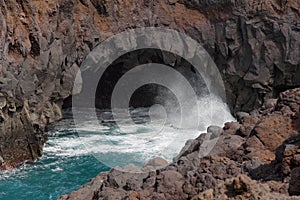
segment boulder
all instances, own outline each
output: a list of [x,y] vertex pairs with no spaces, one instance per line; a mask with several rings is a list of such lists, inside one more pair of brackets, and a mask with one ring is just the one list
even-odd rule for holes
[[120,167],[116,167],[110,170],[110,172],[108,175],[107,182],[108,182],[110,186],[118,188],[124,188],[127,190],[140,190],[143,185],[143,180],[147,178],[149,176],[149,172],[143,172],[141,167],[138,167],[134,165],[130,164],[122,168]]
[[241,127],[240,123],[238,122],[226,122],[223,129],[223,135],[233,135],[237,133],[237,132]]
[[248,117],[249,115],[249,113],[243,112],[237,112],[236,115],[236,117],[239,122],[243,121],[244,117]]
[[183,192],[182,188],[185,181],[184,177],[179,173],[175,171],[170,171],[172,170],[168,171],[165,171],[161,172],[161,174],[157,176],[157,192],[163,194],[164,194],[165,198],[168,199],[172,199],[170,198],[177,199],[186,199],[187,197],[187,195]]
[[269,162],[275,159],[275,154],[276,150],[283,142],[289,138],[298,134],[298,132],[294,130],[292,119],[289,117],[278,114],[270,114],[270,115],[263,117],[255,126],[251,133],[250,138],[246,143],[246,150],[249,152],[247,156],[249,158],[255,157],[259,158],[264,162]]
[[210,136],[210,139],[213,139],[218,137],[222,134],[223,130],[221,127],[217,126],[209,126],[207,129],[207,134],[211,135]]
[[269,99],[268,99],[264,102],[263,107],[265,109],[267,109],[271,111],[275,109],[276,105],[278,100],[273,98]]
[[151,168],[157,169],[159,168],[166,167],[168,165],[168,161],[167,161],[164,159],[160,157],[155,158],[151,159],[144,165],[144,168],[150,167]]

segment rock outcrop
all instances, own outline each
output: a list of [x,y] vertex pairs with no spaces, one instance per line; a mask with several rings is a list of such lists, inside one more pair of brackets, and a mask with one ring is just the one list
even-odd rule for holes
[[296,200],[300,198],[296,197],[288,197],[285,195],[276,193],[272,193],[270,188],[268,185],[260,183],[254,180],[252,180],[247,176],[243,175],[239,175],[238,177],[231,179],[227,180],[222,184],[218,185],[216,188],[207,190],[196,197],[192,198],[192,200],[232,200],[237,199],[241,200],[256,199],[280,200],[284,199],[287,200]]
[[[46,139],[43,134],[47,125],[61,119],[61,108],[64,99],[70,96],[76,73],[85,57],[98,43],[114,34],[130,28],[152,26],[166,27],[182,31],[201,42],[216,62],[224,79],[227,90],[228,98],[232,111],[250,111],[258,107],[267,98],[276,96],[280,91],[300,85],[300,45],[299,2],[291,0],[271,0],[210,1],[166,0],[119,1],[71,0],[61,1],[55,0],[41,1],[23,0],[0,1],[0,144],[0,156],[5,160],[0,169],[13,167],[25,160],[33,160],[42,154],[42,146]],[[256,139],[260,139],[260,132],[266,124],[262,123],[255,131]],[[285,119],[280,117],[279,123]],[[272,144],[267,147],[271,150]]]
[[[136,166],[127,166],[127,169],[114,168],[109,172],[102,173],[87,185],[68,195],[64,195],[60,199],[129,199],[133,200],[140,199],[242,199],[299,199],[300,159],[300,88],[281,93],[273,108],[263,106],[255,115],[246,115],[238,122],[227,123],[220,134],[218,141],[209,154],[202,158],[200,153],[207,134],[203,134],[191,142],[187,143],[178,157],[169,165],[160,169],[139,173]],[[264,129],[265,135],[259,133]]]

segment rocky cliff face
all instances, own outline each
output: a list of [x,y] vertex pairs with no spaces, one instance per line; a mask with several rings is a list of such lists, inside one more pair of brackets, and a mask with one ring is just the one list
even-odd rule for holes
[[122,1],[72,0],[61,1],[55,0],[42,1],[29,0],[0,1],[0,18],[0,155],[4,160],[3,168],[10,168],[25,160],[33,160],[42,154],[42,146],[45,140],[43,133],[47,125],[61,118],[61,108],[64,99],[70,95],[75,75],[86,55],[100,42],[110,36],[129,28],[152,26],[167,27],[185,32],[196,40],[200,41],[214,59],[225,81],[229,103],[233,111],[250,111],[262,104],[265,98],[275,96],[282,90],[295,87],[300,85],[300,23],[299,2],[290,0],[255,0],[221,1],[217,3],[213,1],[163,0]]

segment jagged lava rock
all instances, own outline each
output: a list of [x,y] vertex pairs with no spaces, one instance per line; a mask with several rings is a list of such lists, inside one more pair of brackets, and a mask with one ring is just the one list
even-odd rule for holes
[[[217,141],[211,151],[205,157],[201,156],[202,145],[208,140],[211,140],[208,134],[202,134],[197,138],[187,142],[185,146],[177,157],[167,166],[147,174],[143,178],[134,178],[141,175],[130,172],[125,172],[119,188],[114,179],[108,178],[114,176],[119,177],[119,175],[113,174],[114,170],[108,173],[106,180],[93,191],[93,199],[109,199],[110,195],[117,199],[183,199],[292,199],[300,199],[299,196],[292,197],[288,195],[299,195],[299,170],[300,159],[299,152],[300,130],[299,123],[300,117],[299,112],[295,113],[286,113],[284,107],[291,107],[300,103],[300,100],[286,101],[279,97],[275,110],[271,109],[266,112],[266,108],[257,111],[259,114],[254,116],[250,115],[245,117],[239,122],[226,123],[221,134],[217,139]],[[284,92],[287,96],[283,99],[292,99],[300,93],[300,88]],[[125,186],[132,178],[138,182],[138,189],[132,191],[130,187]],[[70,196],[63,196],[68,199],[75,199]],[[84,187],[75,192],[85,191]],[[286,102],[284,105],[282,101]]]
[[[132,27],[165,27],[185,32],[190,36],[200,42],[213,58],[219,68],[227,90],[228,102],[233,112],[244,111],[249,112],[258,107],[268,98],[273,96],[286,89],[300,85],[299,73],[300,67],[299,1],[288,0],[284,1],[269,0],[265,1],[252,0],[226,1],[219,2],[213,1],[190,1],[186,0],[170,1],[117,1],[73,0],[59,1],[55,0],[41,1],[23,0],[0,1],[0,138],[0,153],[9,168],[24,160],[33,160],[42,154],[42,146],[46,139],[43,135],[46,126],[61,118],[60,110],[64,99],[71,95],[74,80],[80,65],[87,55],[98,43],[115,34]],[[290,112],[294,112],[295,107],[293,105]]]

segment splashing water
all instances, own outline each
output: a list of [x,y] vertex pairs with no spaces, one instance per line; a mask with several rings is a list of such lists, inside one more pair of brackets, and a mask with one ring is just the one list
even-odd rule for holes
[[[100,172],[110,170],[104,163],[108,163],[111,166],[122,166],[131,163],[142,166],[148,159],[159,156],[163,157],[169,161],[176,156],[184,145],[186,140],[186,135],[192,138],[196,137],[206,129],[211,124],[222,126],[224,122],[224,117],[219,117],[218,113],[222,111],[226,110],[226,116],[225,120],[233,120],[227,107],[222,101],[207,96],[202,98],[199,103],[201,115],[199,132],[195,133],[189,133],[189,130],[180,129],[180,137],[175,140],[170,140],[178,130],[175,126],[165,126],[163,131],[158,131],[161,125],[158,119],[150,124],[148,115],[149,109],[145,108],[133,109],[131,113],[134,120],[139,126],[129,126],[125,127],[126,133],[121,133],[110,119],[111,113],[103,111],[99,113],[104,120],[102,125],[97,121],[93,121],[89,120],[91,110],[87,109],[80,110],[82,116],[82,122],[76,132],[74,129],[74,124],[70,113],[65,113],[66,118],[58,123],[53,131],[49,132],[49,139],[44,148],[44,154],[37,162],[30,164],[24,164],[20,168],[5,172],[1,172],[0,177],[0,199],[15,199],[16,197],[20,199],[56,199],[63,194],[71,192],[87,182],[94,177]],[[103,163],[93,157],[94,154],[100,154],[102,158]],[[212,102],[213,106],[213,112],[206,107]],[[114,119],[119,120],[126,124],[126,118]]]
[[[118,105],[123,105],[130,101],[131,93],[143,85],[150,83],[158,84],[166,87],[174,93],[180,105],[180,109],[162,94],[164,103],[160,106],[151,107],[149,116],[149,108],[131,109],[131,116],[118,116],[112,121],[112,113],[103,111],[98,112],[101,123],[94,117],[94,109],[80,109],[72,108],[75,124],[71,118],[67,117],[56,125],[55,129],[49,133],[49,141],[45,144],[44,155],[36,162],[32,164],[25,164],[21,167],[8,172],[0,172],[0,199],[57,199],[60,195],[71,192],[102,171],[108,170],[113,166],[123,166],[129,163],[143,165],[148,159],[159,156],[163,157],[169,161],[176,156],[184,145],[187,139],[193,139],[206,130],[207,126],[212,125],[222,126],[225,121],[233,119],[225,103],[214,96],[197,94],[193,89],[198,88],[202,90],[201,86],[194,85],[187,81],[191,76],[183,76],[175,70],[161,66],[157,64],[143,65],[137,68],[136,74],[125,73],[117,82],[125,84],[116,85],[111,100]],[[194,67],[194,71],[197,71],[211,81],[205,82],[208,87],[210,94],[215,94],[222,97],[225,92],[221,75],[207,52],[195,41],[191,38],[173,30],[149,27],[118,34],[103,42],[94,49],[80,68],[86,73],[77,72],[73,94],[77,94],[78,100],[72,99],[72,106],[94,107],[95,101],[95,96],[100,77],[107,67],[111,63],[123,54],[140,49],[152,48],[167,51],[186,59]],[[96,70],[100,66],[105,66],[100,70]],[[115,126],[121,124],[122,128]],[[195,78],[195,83],[199,82]],[[112,106],[113,110],[117,107]]]

